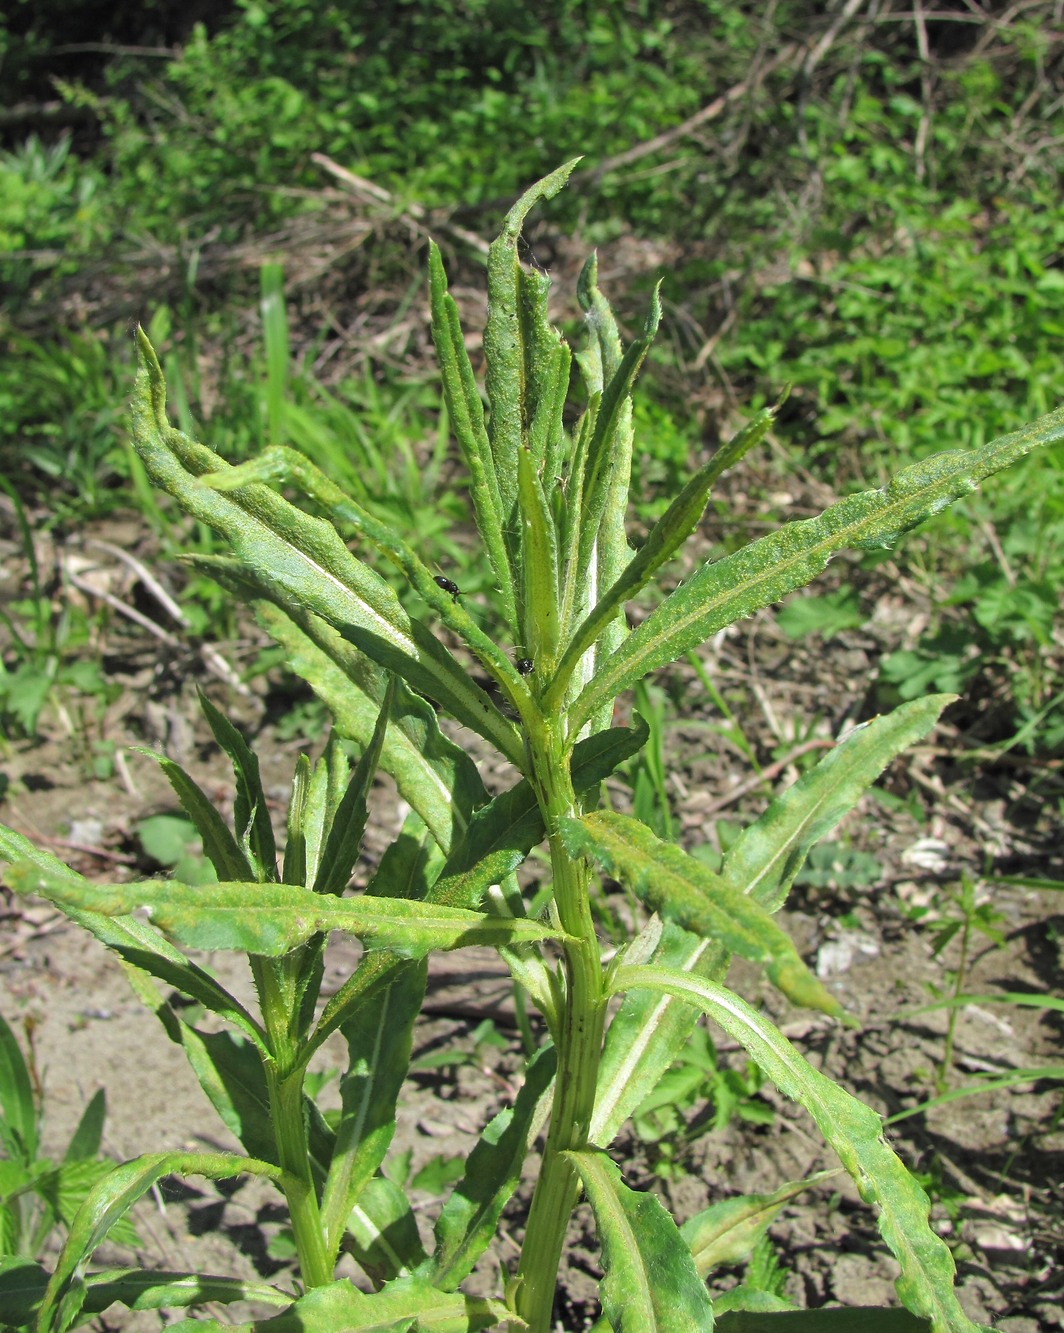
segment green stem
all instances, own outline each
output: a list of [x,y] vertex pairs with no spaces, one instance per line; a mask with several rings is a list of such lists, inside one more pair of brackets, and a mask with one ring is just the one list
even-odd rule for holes
[[557,719],[546,719],[529,734],[529,747],[536,786],[544,813],[551,855],[555,901],[561,924],[573,941],[564,947],[565,996],[558,1022],[558,1067],[551,1120],[540,1173],[533,1196],[518,1273],[517,1309],[532,1333],[547,1333],[550,1327],[557,1273],[569,1220],[579,1193],[578,1176],[564,1153],[586,1147],[595,1100],[605,1015],[604,979],[589,901],[589,870],[585,861],[573,859],[565,849],[558,834],[558,819],[578,813]]
[[303,1094],[305,1063],[295,1034],[297,1001],[292,958],[276,960],[253,956],[251,960],[272,1059],[264,1063],[271,1117],[279,1165],[286,1174],[282,1184],[290,1216],[302,1281],[307,1290],[330,1283],[333,1277],[316,1189],[311,1171],[309,1137]]
[[271,1115],[279,1156],[279,1164],[287,1174],[282,1186],[286,1196],[303,1284],[307,1290],[328,1284],[334,1278],[329,1260],[317,1196],[310,1168],[309,1142],[303,1104],[303,1070],[298,1070],[287,1077],[280,1077],[275,1069],[267,1068],[267,1078]]

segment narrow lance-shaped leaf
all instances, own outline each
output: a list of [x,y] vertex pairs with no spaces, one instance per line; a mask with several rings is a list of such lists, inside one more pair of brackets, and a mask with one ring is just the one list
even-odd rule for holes
[[357,859],[368,816],[367,797],[381,754],[395,692],[394,676],[389,685],[370,744],[365,750],[351,778],[333,817],[318,873],[313,885],[314,892],[339,895],[346,887]]
[[432,950],[557,938],[560,932],[526,919],[508,919],[455,908],[365,895],[337,900],[297,886],[236,883],[191,886],[172,881],[100,885],[82,883],[70,876],[47,876],[33,867],[19,866],[11,869],[11,883],[59,903],[105,915],[121,917],[146,907],[155,926],[187,948],[228,949],[270,957],[281,957],[319,932],[340,930],[390,949],[407,958],[419,958]]
[[523,585],[522,606],[523,640],[537,668],[546,677],[553,670],[557,657],[560,626],[559,614],[558,559],[556,535],[553,522],[543,489],[528,450],[522,447],[518,454],[519,507],[521,527],[521,562]]
[[443,1292],[415,1278],[405,1277],[388,1283],[377,1292],[363,1293],[346,1279],[312,1290],[298,1300],[289,1311],[249,1326],[248,1333],[352,1333],[385,1333],[416,1329],[420,1333],[473,1333],[497,1326],[511,1317],[507,1307],[500,1301]]
[[754,898],[769,912],[775,912],[782,904],[811,847],[821,840],[856,803],[894,757],[929,732],[946,706],[957,696],[940,694],[913,701],[857,727],[819,761],[815,767],[777,797],[756,821],[745,828],[729,849],[720,874],[733,888]]
[[[478,904],[489,885],[500,883],[517,868],[546,835],[541,810],[531,784],[524,778],[474,814],[466,838],[455,847],[430,891],[430,901],[467,907]],[[571,773],[575,793],[582,794],[613,773],[618,765],[641,749],[648,735],[645,722],[634,728],[615,728],[579,743],[574,752]]]
[[347,1069],[341,1079],[342,1110],[336,1129],[336,1141],[322,1199],[321,1216],[329,1256],[337,1255],[351,1209],[384,1159],[395,1130],[397,1101],[408,1071],[413,1027],[424,999],[427,973],[423,965],[405,969],[381,996],[373,1023],[350,1022],[342,1029],[348,1048]]
[[656,334],[661,318],[659,284],[655,288],[641,335],[626,350],[616,373],[606,384],[588,448],[581,504],[583,510],[579,560],[581,574],[589,569],[608,492],[612,466],[614,438],[636,377]]
[[483,413],[483,406],[466,349],[457,306],[449,293],[441,255],[435,242],[430,242],[429,255],[430,294],[433,339],[439,363],[448,413],[471,479],[471,493],[477,526],[489,558],[504,605],[504,616],[511,629],[517,630],[513,591],[514,578],[503,538],[502,504]]
[[8,1158],[29,1163],[36,1158],[38,1147],[38,1119],[28,1069],[14,1032],[0,1014],[0,1140]]
[[[584,610],[589,611],[601,598],[603,589],[611,588],[623,574],[633,556],[627,537],[626,521],[630,498],[632,461],[635,434],[630,401],[619,420],[614,437],[614,456],[598,536],[590,566]],[[574,699],[593,674],[597,664],[612,655],[629,632],[626,618],[620,608],[615,608],[612,615],[603,622],[594,642],[593,650],[585,652],[571,673],[565,697]],[[592,734],[607,727],[612,722],[613,707],[611,703],[599,709],[590,719],[588,729]]]
[[1059,409],[1028,426],[974,450],[947,452],[902,470],[886,488],[848,497],[814,519],[794,522],[727,557],[706,565],[676,590],[624,642],[613,658],[602,666],[571,709],[570,724],[574,735],[596,709],[652,670],[669,663],[722,628],[774,602],[818,576],[835,553],[848,548],[866,549],[889,545],[906,531],[974,489],[980,482],[1035,448],[1064,439],[1064,409]]
[[602,1306],[615,1333],[707,1333],[714,1328],[713,1309],[704,1283],[696,1271],[689,1251],[674,1221],[654,1194],[633,1191],[622,1180],[620,1171],[604,1152],[587,1150],[565,1154],[577,1170],[594,1213],[603,1255],[604,1276],[601,1283]]
[[[429,887],[425,902],[468,907],[477,906],[491,884],[501,883],[544,836],[542,816],[530,784],[525,779],[477,813],[464,841],[456,846],[438,878]],[[369,1002],[406,962],[397,956],[378,949],[365,957],[354,974],[328,1001],[308,1046],[308,1056],[359,1007]],[[580,793],[602,780],[645,742],[645,726],[640,729],[614,729],[580,743],[574,751],[572,767],[573,788]]]
[[525,1079],[512,1107],[507,1107],[490,1121],[467,1160],[465,1174],[448,1199],[435,1225],[437,1243],[434,1256],[418,1272],[444,1291],[454,1290],[470,1273],[479,1257],[495,1237],[501,1212],[517,1186],[545,1108],[544,1102],[554,1077],[557,1062],[555,1048],[551,1045],[538,1051],[527,1066]]
[[197,483],[204,474],[224,472],[228,465],[217,455],[168,426],[165,410],[165,385],[154,351],[142,333],[137,336],[141,362],[132,406],[133,442],[152,480],[192,515],[224,534],[245,569],[245,576],[269,596],[273,593],[326,619],[375,661],[404,678],[490,742],[519,767],[524,757],[517,729],[502,716],[487,695],[425,626],[409,618],[386,581],[350,554],[332,524],[303,513],[265,485],[253,485],[229,496]]
[[588,448],[594,429],[594,423],[600,403],[600,395],[593,395],[577,425],[566,485],[562,492],[558,520],[560,570],[564,573],[560,612],[562,641],[567,641],[573,626],[584,616],[593,598],[588,579],[580,580],[579,553],[585,515],[582,503],[583,487]]
[[585,312],[585,320],[589,333],[589,343],[595,354],[593,364],[597,369],[590,379],[585,372],[585,380],[589,392],[602,392],[604,385],[616,376],[623,357],[623,350],[615,319],[608,302],[598,287],[597,253],[593,252],[584,263],[577,284],[577,294],[580,305]]
[[204,852],[210,861],[219,879],[253,881],[256,877],[247,857],[217,810],[216,806],[181,766],[168,758],[144,747],[132,747],[158,763],[201,838]]
[[95,1186],[73,1219],[40,1308],[37,1326],[38,1333],[62,1333],[76,1318],[86,1294],[83,1270],[96,1248],[135,1202],[160,1179],[169,1174],[205,1176],[212,1179],[222,1179],[244,1174],[262,1175],[280,1184],[285,1174],[272,1164],[231,1154],[190,1154],[177,1152],[146,1155],[117,1167]]
[[305,884],[307,880],[307,855],[306,826],[312,774],[310,759],[304,752],[297,756],[288,806],[286,826],[286,839],[282,864],[281,881],[290,884]]
[[955,1267],[950,1250],[930,1226],[928,1197],[883,1139],[881,1117],[811,1066],[768,1020],[727,989],[705,979],[656,967],[619,967],[611,982],[615,993],[642,985],[678,996],[699,1007],[741,1045],[783,1093],[806,1108],[854,1181],[863,1200],[877,1207],[879,1229],[902,1269],[896,1285],[900,1299],[911,1312],[931,1321],[933,1333],[974,1333],[978,1327],[965,1316],[953,1289]]
[[526,409],[525,442],[537,469],[543,470],[548,456],[556,457],[562,432],[562,417],[569,386],[571,356],[567,345],[550,323],[548,313],[549,278],[537,269],[518,269],[518,285],[524,335]]
[[[517,496],[517,458],[527,418],[524,354],[519,289],[517,243],[525,218],[538,201],[552,199],[566,182],[579,159],[573,159],[533,185],[508,212],[498,237],[490,246],[488,260],[488,313],[484,336],[487,392],[491,410],[489,432],[500,496],[502,523],[506,530],[515,511]],[[510,542],[516,534],[507,533]]]
[[838,1175],[839,1171],[835,1169],[815,1173],[804,1179],[786,1183],[770,1193],[739,1195],[719,1201],[686,1222],[681,1228],[681,1233],[691,1252],[697,1272],[704,1278],[719,1266],[737,1264],[747,1259],[753,1247],[786,1204],[803,1192]]
[[[382,767],[393,777],[404,800],[417,811],[444,852],[464,834],[471,811],[488,798],[472,757],[442,734],[433,707],[399,683],[382,752]],[[338,733],[364,747],[370,743],[385,690],[385,673],[344,639],[325,620],[294,607],[287,609],[262,597],[253,603],[257,620],[285,650],[290,668],[304,678],[329,707]]]
[[666,918],[717,943],[724,948],[766,968],[769,978],[793,1001],[839,1017],[843,1013],[838,1002],[807,969],[789,937],[760,906],[681,849],[657,838],[647,827],[635,819],[609,811],[601,811],[562,821],[561,833],[571,855],[592,854],[609,871]]
[[[508,657],[459,603],[457,595],[443,587],[406,541],[345,493],[300,452],[286,447],[273,447],[245,463],[201,478],[201,483],[226,494],[259,483],[287,483],[295,485],[330,511],[334,518],[352,525],[361,537],[369,541],[397,567],[444,622],[460,636],[494,678],[518,713],[528,701],[528,688]],[[413,636],[420,645],[428,638],[419,621],[412,621]]]
[[[263,1030],[241,1003],[220,985],[215,978],[188,959],[142,920],[109,917],[65,902],[60,905],[69,918],[116,952],[128,966],[164,982],[235,1025],[266,1054]],[[86,894],[90,894],[94,886],[71,870],[54,856],[37,848],[21,835],[0,825],[0,860],[12,863],[12,868],[5,873],[5,881],[15,892],[32,893],[37,892],[35,880],[40,877],[82,885]]]
[[87,1276],[83,1313],[102,1314],[117,1302],[134,1311],[174,1309],[216,1303],[253,1302],[275,1307],[291,1305],[292,1295],[265,1282],[206,1274],[140,1269],[107,1270]]
[[605,590],[568,645],[553,682],[544,697],[545,708],[562,696],[575,663],[598,637],[602,628],[624,603],[637,595],[660,568],[672,558],[696,528],[704,512],[712,488],[721,475],[764,438],[774,419],[776,408],[764,409],[715,454],[713,458],[690,479],[651,530],[643,544],[626,565],[613,584]]
[[198,699],[215,739],[232,763],[236,785],[234,820],[237,835],[245,844],[258,880],[277,880],[276,847],[268,808],[260,776],[257,758],[239,731],[200,690]]
[[[611,1143],[623,1125],[658,1084],[665,1072],[678,1056],[698,1019],[698,1013],[692,1006],[665,994],[639,989],[626,993],[607,1030],[599,1071],[597,1092],[590,1133],[591,1141],[604,1147]],[[665,921],[652,961],[657,965],[722,981],[731,956],[719,945]],[[626,961],[635,962],[626,951]]]
[[409,1200],[402,1189],[386,1177],[378,1175],[371,1180],[352,1209],[347,1220],[345,1247],[374,1284],[378,1286],[416,1270],[426,1259],[417,1224]]

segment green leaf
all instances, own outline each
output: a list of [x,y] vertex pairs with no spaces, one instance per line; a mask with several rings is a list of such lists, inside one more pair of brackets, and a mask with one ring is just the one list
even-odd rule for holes
[[[477,621],[460,605],[456,589],[443,587],[410,545],[392,527],[382,522],[334,483],[299,451],[285,447],[272,447],[248,462],[203,477],[202,483],[226,494],[263,483],[294,485],[329,512],[334,520],[351,526],[358,537],[370,543],[393,564],[451,630],[463,640],[500,687],[512,707],[520,713],[529,696],[527,686],[508,657],[482,629]],[[419,620],[410,621],[414,640],[425,643],[428,654],[449,656]],[[340,626],[342,633],[358,642],[357,631]]]
[[415,1217],[406,1196],[398,1186],[383,1176],[377,1176],[369,1182],[348,1217],[345,1248],[350,1248],[353,1257],[376,1286],[412,1272],[427,1261]]
[[206,1274],[140,1269],[115,1269],[92,1274],[86,1278],[86,1290],[83,1314],[103,1314],[112,1304],[121,1303],[131,1310],[169,1309],[209,1303],[226,1304],[241,1301],[250,1301],[279,1307],[290,1306],[293,1296],[263,1282]]
[[315,893],[340,895],[347,886],[359,854],[363,834],[368,816],[367,798],[380,757],[395,693],[394,676],[390,682],[370,744],[366,747],[332,819],[325,847],[313,886]]
[[262,786],[257,758],[237,728],[199,691],[200,704],[216,741],[229,758],[233,767],[236,789],[234,804],[234,823],[237,837],[246,849],[258,882],[277,881],[276,846],[266,797]]
[[559,611],[558,558],[556,533],[545,494],[528,449],[521,447],[518,451],[518,493],[521,530],[522,614],[522,641],[545,678],[553,671],[557,656],[560,628]]
[[602,1307],[615,1333],[706,1333],[714,1327],[712,1306],[705,1285],[696,1272],[688,1250],[671,1216],[653,1194],[635,1192],[624,1184],[618,1168],[603,1152],[587,1150],[565,1153],[577,1170],[594,1213],[602,1250],[604,1273],[601,1285]]
[[677,996],[699,1007],[741,1045],[783,1093],[806,1108],[854,1181],[863,1200],[877,1209],[880,1232],[902,1269],[895,1288],[907,1310],[931,1321],[932,1333],[971,1333],[978,1328],[965,1316],[953,1289],[955,1266],[949,1249],[929,1225],[929,1199],[884,1140],[881,1117],[811,1066],[769,1021],[728,990],[708,980],[662,968],[621,965],[611,983],[616,992],[642,985]]
[[438,246],[430,240],[429,256],[430,300],[432,315],[432,334],[440,367],[448,414],[471,478],[471,493],[478,530],[487,552],[504,605],[504,618],[513,631],[517,625],[514,597],[514,579],[503,537],[502,505],[484,419],[483,406],[466,350],[457,307],[447,290],[446,278]]
[[615,375],[606,383],[588,444],[582,489],[578,495],[570,497],[570,505],[580,505],[580,532],[577,576],[581,583],[592,573],[594,547],[597,542],[616,461],[623,457],[626,470],[630,461],[631,441],[626,439],[631,429],[631,391],[634,381],[657,332],[661,317],[660,281],[655,287],[641,335],[626,350]]
[[849,1307],[806,1311],[790,1311],[771,1313],[737,1311],[721,1314],[716,1325],[717,1333],[851,1333],[858,1328],[863,1333],[928,1333],[928,1323],[903,1310],[889,1310],[872,1307]]
[[[527,421],[531,418],[524,385],[526,336],[520,303],[517,243],[525,218],[538,201],[552,199],[563,187],[579,159],[574,159],[543,178],[526,191],[508,213],[498,237],[490,246],[488,260],[488,314],[484,334],[487,392],[491,410],[489,433],[500,498],[500,513],[504,534],[516,509],[518,455]],[[511,557],[509,565],[516,569],[516,560]]]
[[623,350],[616,323],[608,302],[598,287],[597,253],[593,252],[584,263],[577,284],[577,295],[581,308],[585,311],[589,340],[590,364],[585,355],[579,359],[588,393],[602,393],[605,383],[614,378],[620,366]]
[[[277,1155],[277,1142],[262,1054],[256,1046],[230,1031],[203,1032],[180,1017],[157,993],[153,995],[133,986],[142,1000],[155,1013],[170,1040],[182,1048],[192,1070],[211,1104],[225,1125],[251,1156],[266,1161],[273,1161]],[[335,1136],[325,1123],[315,1103],[304,1095],[304,1114],[308,1129],[310,1163],[316,1181],[323,1182],[330,1163]]]
[[30,1260],[14,1254],[0,1253],[0,1317],[3,1321],[0,1328],[20,1328],[31,1323],[48,1283],[49,1275],[43,1268]]
[[520,1180],[524,1165],[545,1111],[545,1101],[558,1063],[553,1045],[539,1050],[526,1067],[525,1079],[512,1108],[506,1108],[491,1120],[467,1160],[464,1176],[444,1205],[435,1227],[436,1245],[435,1255],[419,1270],[421,1275],[443,1290],[452,1291],[465,1279],[496,1234],[499,1216]]
[[[611,1143],[621,1127],[651,1093],[684,1046],[699,1016],[693,1007],[673,997],[640,988],[626,993],[607,1030],[599,1071],[597,1091],[590,1133],[591,1141],[602,1146]],[[722,980],[731,956],[718,945],[670,922],[657,923],[663,927],[651,960],[657,965]]]
[[[431,901],[465,907],[478,904],[489,886],[502,881],[524,861],[530,851],[546,836],[541,811],[531,784],[524,778],[474,814],[465,837],[452,851],[431,891]],[[615,728],[579,743],[574,751],[571,769],[574,790],[581,795],[609,776],[619,764],[643,747],[648,732],[642,719],[636,728]]]
[[933,728],[941,713],[957,696],[934,695],[900,706],[887,716],[879,716],[855,728],[798,781],[776,798],[756,821],[742,831],[725,856],[721,874],[732,888],[755,899],[766,911],[775,912],[781,906],[811,847],[821,840],[855,804],[893,758]]
[[319,614],[380,665],[396,673],[487,739],[519,768],[525,756],[517,730],[427,628],[407,615],[393,590],[380,576],[352,555],[331,523],[302,512],[266,485],[249,485],[229,496],[217,488],[217,475],[207,487],[198,479],[232,470],[218,455],[168,426],[165,407],[165,383],[153,350],[141,330],[137,342],[141,364],[132,402],[133,443],[149,477],[161,489],[174,496],[186,512],[224,534],[241,564],[245,579],[282,604]]
[[221,1179],[247,1173],[266,1176],[279,1184],[283,1172],[267,1163],[228,1154],[161,1153],[143,1156],[115,1168],[93,1188],[74,1218],[42,1302],[38,1318],[38,1333],[63,1333],[77,1317],[86,1297],[84,1269],[96,1248],[139,1198],[163,1177],[170,1174],[205,1176],[212,1179]]
[[560,458],[564,443],[563,414],[570,383],[571,353],[563,337],[549,322],[548,300],[551,283],[546,275],[534,269],[519,269],[518,274],[519,297],[524,334],[527,446],[536,468],[549,482],[556,475],[552,469]]
[[[441,734],[433,707],[399,683],[382,749],[381,766],[395,779],[401,795],[422,818],[445,853],[465,832],[471,811],[488,799],[474,761],[465,751]],[[306,680],[332,711],[336,731],[365,749],[370,742],[386,689],[386,675],[321,619],[308,613],[291,615],[274,602],[261,599],[254,604],[258,622],[285,648],[289,666]]]
[[395,1130],[397,1101],[408,1071],[413,1027],[425,996],[426,968],[407,968],[380,996],[372,1014],[362,1013],[360,1022],[350,1021],[341,1028],[349,1049],[347,1067],[340,1084],[342,1105],[333,1154],[321,1204],[321,1218],[329,1253],[337,1254],[346,1222],[359,1196],[384,1159]]
[[[264,1033],[249,1012],[206,971],[188,960],[144,921],[133,919],[113,919],[92,909],[84,910],[65,902],[63,909],[67,916],[117,953],[127,966],[157,978],[236,1025],[266,1054]],[[51,854],[40,850],[22,836],[0,825],[0,860],[20,861],[20,872],[8,871],[8,884],[16,891],[28,893],[37,892],[33,885],[34,871],[45,878],[68,882],[74,892],[90,896],[95,886],[76,874]]]
[[106,1093],[101,1087],[93,1095],[85,1107],[63,1157],[64,1163],[95,1159],[99,1154],[106,1111]]
[[[524,779],[475,815],[464,842],[459,844],[426,894],[426,902],[469,908],[478,905],[491,884],[502,883],[544,835],[541,815],[531,786]],[[395,955],[376,950],[364,958],[354,975],[329,999],[310,1044],[313,1050],[353,1011],[368,1003],[393,977],[403,961]],[[610,774],[617,765],[641,747],[646,737],[645,724],[633,729],[615,728],[578,744],[573,753],[572,778],[575,791],[584,792]]]
[[681,1233],[690,1250],[697,1271],[704,1278],[717,1267],[742,1263],[782,1208],[791,1200],[809,1188],[836,1175],[837,1171],[823,1171],[799,1181],[789,1182],[770,1193],[741,1195],[715,1203],[692,1218],[681,1227]]
[[158,763],[201,838],[204,852],[220,880],[254,880],[256,876],[246,855],[218,812],[216,806],[179,764],[144,747],[133,747]]
[[446,1294],[414,1278],[403,1278],[387,1284],[379,1291],[369,1294],[361,1292],[348,1281],[342,1280],[309,1292],[294,1304],[290,1311],[252,1325],[255,1333],[359,1333],[394,1333],[413,1328],[426,1333],[469,1333],[494,1326],[512,1316],[501,1302],[460,1295]]
[[626,601],[631,600],[648,584],[655,573],[672,558],[696,528],[704,512],[712,488],[722,473],[765,437],[775,417],[776,408],[762,410],[701,469],[690,479],[649,533],[645,542],[624,566],[612,584],[601,595],[570,641],[554,678],[544,696],[543,707],[548,708],[563,695],[575,665]]
[[0,1139],[7,1155],[26,1164],[36,1160],[39,1147],[39,1133],[37,1109],[33,1096],[28,1069],[14,1032],[0,1015]]
[[791,1001],[837,1016],[843,1013],[840,1004],[807,969],[789,937],[760,905],[678,847],[658,839],[645,825],[630,817],[607,811],[601,811],[561,822],[562,837],[572,855],[593,855],[604,867],[664,917],[765,968],[771,980]]
[[277,958],[318,933],[339,929],[409,958],[421,957],[433,949],[558,938],[558,931],[528,920],[506,919],[455,908],[369,896],[335,900],[298,886],[233,883],[191,886],[172,881],[148,881],[132,884],[91,885],[69,876],[49,876],[25,865],[11,870],[11,883],[24,892],[35,892],[63,906],[119,918],[146,907],[155,926],[177,940],[184,948],[230,949]]
[[906,531],[977,487],[980,482],[1035,448],[1064,439],[1064,409],[1060,409],[976,450],[944,453],[902,470],[886,488],[848,497],[814,519],[792,522],[730,556],[708,564],[675,591],[626,639],[615,655],[599,669],[570,711],[570,732],[575,736],[591,713],[651,671],[670,662],[726,626],[774,602],[818,576],[835,553],[847,548],[866,549],[890,545]]

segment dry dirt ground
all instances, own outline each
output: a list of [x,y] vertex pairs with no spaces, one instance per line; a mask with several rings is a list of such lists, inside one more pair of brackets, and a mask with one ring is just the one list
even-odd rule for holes
[[[961,708],[929,742],[887,771],[883,799],[866,799],[838,837],[837,862],[795,890],[784,916],[803,953],[861,1022],[857,1031],[791,1010],[756,975],[733,974],[737,990],[766,1007],[811,1060],[886,1115],[930,1097],[948,1021],[943,1011],[917,1012],[957,963],[957,941],[936,957],[933,933],[964,870],[977,876],[988,863],[1007,873],[1062,877],[1059,777],[1017,764],[961,761],[979,714]],[[193,653],[115,627],[104,646],[107,674],[124,687],[116,703],[71,738],[51,713],[41,741],[8,743],[0,754],[7,783],[0,818],[99,880],[154,873],[135,836],[139,820],[176,807],[170,789],[150,760],[121,747],[146,743],[184,763],[225,812],[231,795],[228,775],[198,719],[194,687],[201,684],[250,731],[278,817],[282,817],[295,756],[306,742],[280,739],[275,696],[236,697]],[[17,902],[4,891],[0,903],[0,1012],[17,1031],[29,1020],[45,1095],[47,1146],[60,1150],[91,1094],[107,1089],[106,1152],[119,1160],[147,1151],[232,1146],[180,1055],[129,990],[115,960],[44,904]],[[936,1223],[955,1251],[962,1300],[971,1317],[1012,1333],[1064,1327],[1064,1133],[1058,1127],[1060,1086],[1044,1082],[967,1097],[897,1123],[890,1132],[902,1157],[931,1181]],[[457,1062],[415,1073],[403,1098],[396,1146],[412,1152],[412,1165],[469,1151],[483,1122],[512,1096],[520,1065],[508,986],[491,959],[454,954],[432,972],[429,1012],[415,1037],[418,1056],[453,1049]],[[803,759],[786,760],[808,739],[822,742],[869,711],[866,696],[879,646],[875,626],[832,643],[786,641],[766,615],[705,647],[701,659],[737,713],[763,768],[779,761],[776,784],[793,780]],[[697,1134],[700,1107],[687,1113],[693,1129],[669,1171],[655,1145],[629,1137],[615,1145],[632,1183],[657,1191],[681,1220],[722,1196],[774,1187],[834,1165],[807,1117],[764,1086],[758,1096],[775,1112],[767,1124],[734,1119],[722,1130]],[[153,1266],[286,1278],[284,1264],[266,1251],[282,1217],[278,1199],[254,1184],[175,1183],[137,1212],[143,1243],[135,1258]],[[804,1305],[893,1303],[893,1267],[869,1214],[843,1176],[813,1187],[785,1210],[771,1232],[791,1300]],[[672,809],[686,846],[715,841],[719,820],[739,820],[763,808],[767,788],[753,784],[693,671],[683,668],[662,681],[673,719],[665,733]],[[979,882],[979,894],[999,911],[1000,945],[976,935],[965,988],[976,995],[1009,990],[1059,995],[1064,900],[1058,895]],[[950,1086],[967,1085],[979,1073],[1060,1063],[1060,1017],[1036,1009],[977,1002],[959,1014]],[[557,1328],[576,1331],[589,1325],[598,1273],[589,1219],[581,1214],[573,1228]],[[507,1214],[495,1253],[506,1264],[516,1257],[527,1188]],[[395,803],[382,785],[368,857],[396,830]],[[99,1330],[159,1328],[160,1318],[114,1308],[96,1322]],[[91,740],[117,742],[120,763],[106,780],[91,776]],[[357,945],[340,942],[330,952],[330,982],[337,985],[357,958]],[[858,886],[851,857],[860,851],[879,866]],[[498,1046],[474,1036],[486,1017],[506,1040]],[[230,958],[209,959],[227,981],[239,972]],[[440,1201],[426,1192],[419,1209],[428,1225]],[[745,1062],[722,1041],[721,1061],[742,1071]],[[233,661],[251,656],[248,644],[221,644]],[[889,620],[898,606],[884,593],[875,615]]]

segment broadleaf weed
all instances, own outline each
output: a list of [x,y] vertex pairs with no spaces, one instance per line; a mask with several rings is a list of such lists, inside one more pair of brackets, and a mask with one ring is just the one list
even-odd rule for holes
[[[935,456],[904,467],[885,488],[850,497],[700,567],[632,630],[623,614],[693,531],[721,469],[762,438],[776,412],[763,408],[681,492],[633,555],[624,530],[633,448],[632,383],[662,317],[656,294],[639,336],[623,349],[591,262],[580,280],[590,344],[577,358],[582,414],[568,429],[569,349],[546,319],[546,280],[519,262],[518,240],[530,210],[562,189],[575,162],[535,184],[510,211],[489,254],[486,418],[438,251],[430,259],[433,324],[449,420],[468,470],[483,562],[499,589],[499,625],[487,634],[466,585],[436,571],[404,533],[294,450],[273,445],[236,467],[168,422],[164,373],[143,332],[133,408],[133,443],[151,481],[224,539],[230,553],[197,556],[196,567],[249,606],[333,713],[334,736],[317,762],[297,761],[282,852],[277,849],[255,755],[221,711],[203,701],[214,737],[233,763],[236,797],[233,829],[178,764],[160,760],[218,875],[217,884],[90,884],[12,831],[0,832],[11,887],[47,896],[131,964],[130,981],[185,1051],[212,1102],[245,1153],[146,1153],[96,1185],[75,1218],[37,1315],[39,1333],[62,1333],[89,1309],[81,1276],[110,1226],[165,1174],[261,1175],[285,1196],[303,1295],[272,1294],[306,1330],[404,1326],[419,1319],[470,1330],[497,1322],[548,1333],[570,1217],[581,1193],[590,1202],[601,1242],[603,1319],[616,1329],[712,1328],[711,1267],[652,1195],[632,1189],[605,1150],[674,1063],[701,1013],[710,1016],[779,1090],[805,1107],[858,1184],[899,1264],[898,1297],[937,1333],[972,1330],[953,1290],[953,1258],[929,1223],[928,1201],[883,1138],[881,1118],[808,1063],[771,1021],[722,984],[733,954],[747,959],[790,999],[849,1021],[774,918],[808,856],[900,751],[930,731],[951,696],[916,698],[852,731],[734,838],[713,868],[624,813],[595,808],[601,783],[647,742],[647,728],[613,726],[616,697],[728,626],[807,584],[838,551],[885,546],[1032,449],[1064,438],[1064,410],[967,452]],[[388,1156],[431,951],[476,943],[494,946],[542,1020],[519,1092],[486,1126],[425,1240],[405,1189],[410,1169]],[[491,1299],[464,1294],[462,1285],[492,1241],[546,1117],[548,1125],[519,1258]],[[362,892],[349,893],[378,766],[392,775],[411,813]],[[591,879],[614,875],[650,917],[617,952],[602,954],[590,906]],[[349,1044],[339,1117],[326,1118],[309,1094],[307,1065],[337,1030]],[[444,736],[430,699],[511,765],[511,787],[490,798],[470,753]],[[186,954],[200,947],[248,955],[256,1001],[246,1005]],[[368,945],[358,966],[327,1000],[321,994],[325,940],[336,929]],[[528,855],[545,842],[549,868],[545,910],[529,911],[514,876]],[[157,982],[202,1004],[222,1029],[199,1031],[160,1001]],[[159,1300],[195,1304],[201,1292],[170,1274]],[[748,1217],[731,1237],[732,1262],[758,1243]],[[335,1275],[339,1254],[352,1256],[371,1292]],[[754,1262],[766,1287],[776,1280],[762,1249]],[[312,514],[282,496],[279,486],[312,502]],[[339,737],[361,755],[352,768]],[[255,1295],[234,1282],[229,1300]]]

